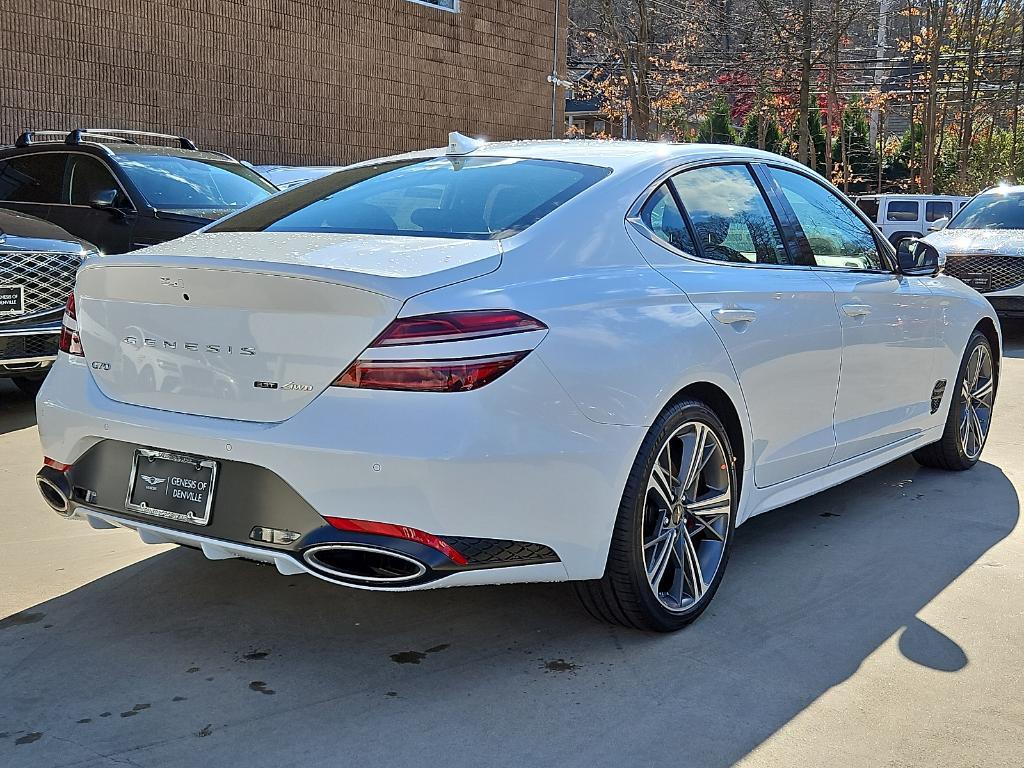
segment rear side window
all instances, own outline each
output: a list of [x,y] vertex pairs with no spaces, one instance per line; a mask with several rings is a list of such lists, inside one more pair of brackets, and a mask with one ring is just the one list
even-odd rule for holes
[[58,152],[50,152],[39,154],[18,156],[0,162],[0,200],[11,202],[40,203],[60,203],[67,154]]
[[464,239],[496,239],[524,230],[608,174],[608,169],[590,165],[531,159],[491,157],[442,157],[425,160],[386,163],[348,169],[289,190],[208,230],[214,232],[249,231],[315,232],[444,237]]
[[674,176],[671,182],[692,223],[703,258],[747,264],[790,264],[789,259],[773,216],[759,188],[747,167],[742,165],[700,167]]
[[665,183],[654,192],[641,211],[640,217],[646,227],[658,237],[676,248],[686,253],[695,255],[697,252],[690,233],[675,201],[667,185]]
[[902,201],[897,200],[888,202],[886,217],[887,221],[898,222],[913,222],[918,220],[919,214],[919,203],[916,201]]
[[926,221],[933,222],[943,218],[951,217],[953,213],[953,205],[952,201],[930,201],[926,203]]

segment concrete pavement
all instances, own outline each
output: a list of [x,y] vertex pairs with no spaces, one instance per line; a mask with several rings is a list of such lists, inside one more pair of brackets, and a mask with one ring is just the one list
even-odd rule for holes
[[1018,499],[1024,482],[1024,326],[1010,327],[995,425],[981,464],[969,473],[949,474],[920,468],[909,458],[810,499],[755,519],[740,528],[725,582],[709,611],[692,628],[672,636],[653,636],[597,624],[581,611],[567,587],[554,585],[451,589],[405,595],[364,593],[242,562],[210,562],[194,551],[145,546],[127,530],[97,531],[59,519],[38,500],[32,479],[40,460],[31,402],[0,382],[0,766],[248,766],[619,766],[1021,766],[1024,749],[1024,536]]

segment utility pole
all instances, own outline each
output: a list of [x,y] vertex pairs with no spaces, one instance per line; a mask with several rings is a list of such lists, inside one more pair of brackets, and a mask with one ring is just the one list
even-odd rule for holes
[[[887,38],[888,16],[890,0],[879,0],[879,7],[878,24],[876,38],[876,55],[873,70],[873,83],[880,91],[884,71],[883,62],[887,49]],[[880,107],[877,103],[871,110],[869,124],[869,135],[871,144],[876,146],[879,138],[880,118]]]

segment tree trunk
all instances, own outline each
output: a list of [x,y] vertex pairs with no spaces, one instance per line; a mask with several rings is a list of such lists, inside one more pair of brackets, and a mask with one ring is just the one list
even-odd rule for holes
[[815,170],[815,153],[811,139],[809,125],[810,103],[810,84],[812,69],[812,0],[803,0],[802,11],[802,29],[801,54],[800,58],[801,68],[799,90],[799,122],[798,161]]

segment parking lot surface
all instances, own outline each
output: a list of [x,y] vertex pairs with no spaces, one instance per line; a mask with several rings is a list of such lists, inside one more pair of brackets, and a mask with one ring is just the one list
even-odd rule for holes
[[210,562],[191,550],[145,546],[128,530],[100,531],[59,519],[40,502],[32,479],[41,461],[31,401],[0,381],[0,766],[293,766],[554,765],[793,766],[1021,766],[1024,737],[1024,530],[1018,497],[1024,485],[1024,325],[1008,325],[1005,362],[993,429],[981,465],[962,475],[922,469],[910,458],[741,526],[723,587],[707,613],[687,631],[661,637],[597,624],[580,609],[565,584],[447,589],[403,595],[363,593],[240,561]]

